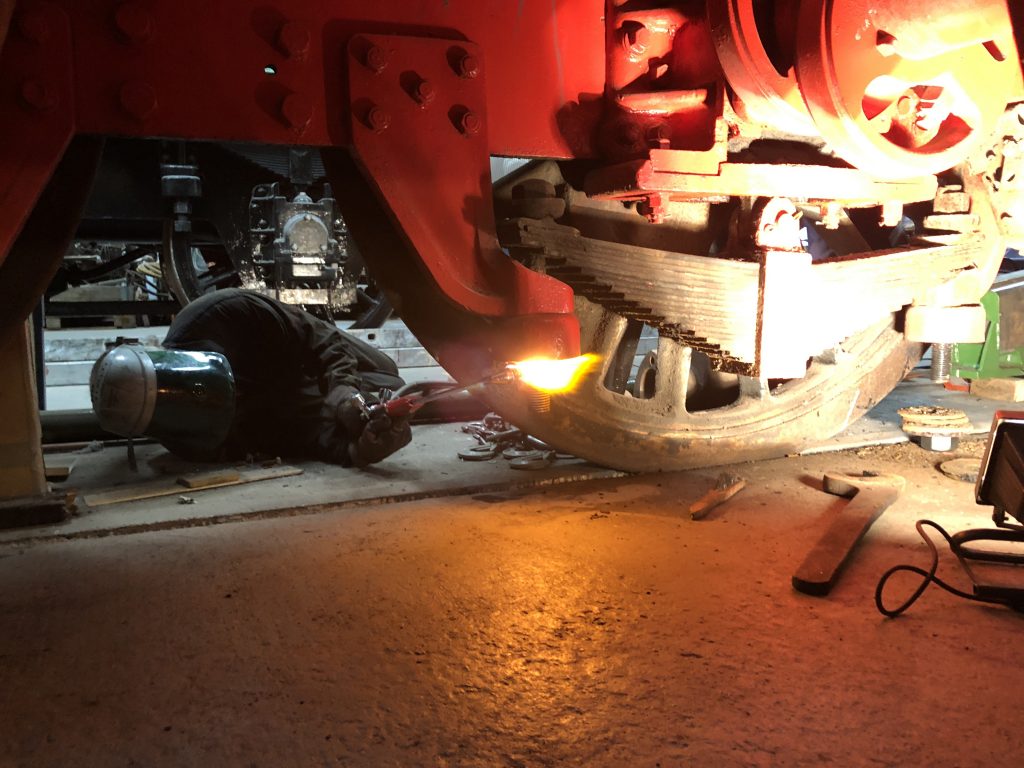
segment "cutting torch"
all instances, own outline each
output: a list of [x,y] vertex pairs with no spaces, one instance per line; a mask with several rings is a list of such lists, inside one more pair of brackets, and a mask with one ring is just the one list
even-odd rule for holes
[[395,419],[407,418],[428,403],[444,399],[485,385],[511,383],[516,380],[517,376],[512,366],[505,366],[500,370],[472,383],[465,385],[456,384],[446,388],[426,394],[412,394],[395,397],[370,405],[359,395],[355,396],[366,419],[371,420],[383,414]]

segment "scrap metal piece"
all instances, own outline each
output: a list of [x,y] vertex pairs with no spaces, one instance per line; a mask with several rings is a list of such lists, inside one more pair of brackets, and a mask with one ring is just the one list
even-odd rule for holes
[[558,457],[555,451],[547,451],[545,452],[536,452],[535,455],[527,456],[521,456],[510,460],[509,464],[511,468],[521,470],[536,470],[545,468],[552,465]]
[[539,469],[550,465],[560,458],[573,458],[570,456],[560,455],[545,443],[532,437],[517,428],[511,428],[505,420],[496,414],[492,413],[485,416],[484,420],[467,424],[462,427],[462,431],[473,436],[480,444],[457,452],[459,458],[466,461],[487,461],[499,455],[508,460],[513,469]]
[[688,508],[692,520],[700,520],[705,518],[711,511],[731,498],[745,488],[747,482],[741,477],[731,473],[723,473],[718,476],[714,487]]
[[897,475],[854,476],[837,473],[826,473],[823,478],[823,491],[852,499],[835,516],[792,578],[793,589],[808,595],[823,596],[830,592],[857,545],[883,511],[895,502],[905,487],[905,479]]
[[477,445],[462,450],[457,453],[459,459],[466,461],[486,461],[494,458],[501,452],[496,445]]
[[945,475],[953,479],[965,482],[976,483],[980,468],[980,459],[976,458],[955,458],[940,463],[938,469]]

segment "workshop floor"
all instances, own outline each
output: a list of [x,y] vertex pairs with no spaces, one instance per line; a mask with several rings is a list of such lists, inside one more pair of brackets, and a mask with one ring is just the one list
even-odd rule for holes
[[[873,590],[880,573],[897,562],[927,563],[927,552],[914,533],[913,520],[926,515],[954,530],[988,524],[988,510],[974,505],[972,485],[940,475],[934,465],[946,457],[907,444],[784,459],[736,468],[749,486],[703,521],[691,521],[686,508],[712,485],[718,470],[600,479],[548,487],[383,505],[328,507],[315,514],[0,547],[0,766],[874,766],[1020,766],[1020,706],[1024,677],[1018,653],[1024,618],[1007,610],[971,604],[933,589],[904,617],[886,621],[873,608]],[[873,527],[830,598],[795,594],[789,580],[825,523],[845,502],[820,491],[822,473],[829,470],[897,472],[907,479],[907,490]],[[964,584],[947,552],[940,573]],[[967,455],[979,455],[978,442],[961,445]]]

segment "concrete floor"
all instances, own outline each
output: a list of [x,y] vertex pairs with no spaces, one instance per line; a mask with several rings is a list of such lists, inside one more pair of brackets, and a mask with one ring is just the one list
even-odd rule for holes
[[[933,465],[943,457],[904,444],[779,460],[737,468],[750,486],[702,522],[690,521],[685,508],[713,483],[717,470],[593,480],[528,491],[323,510],[313,515],[0,547],[0,766],[749,766],[1019,766],[1023,755],[1019,713],[1023,680],[1018,654],[1024,616],[929,591],[908,615],[891,622],[877,614],[871,599],[879,573],[897,562],[927,562],[912,521],[927,515],[955,530],[988,523],[988,510],[973,505],[972,486],[943,477]],[[899,471],[907,480],[907,492],[874,526],[831,598],[811,598],[792,592],[789,579],[827,520],[844,502],[819,490],[823,471]],[[963,584],[950,555],[943,554],[944,574]]]

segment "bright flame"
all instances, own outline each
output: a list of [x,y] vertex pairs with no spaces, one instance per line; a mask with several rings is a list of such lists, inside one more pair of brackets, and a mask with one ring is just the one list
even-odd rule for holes
[[598,357],[592,354],[586,354],[578,357],[563,359],[536,358],[508,364],[510,368],[514,369],[522,382],[536,389],[546,392],[563,392],[573,389],[582,377],[597,361]]

